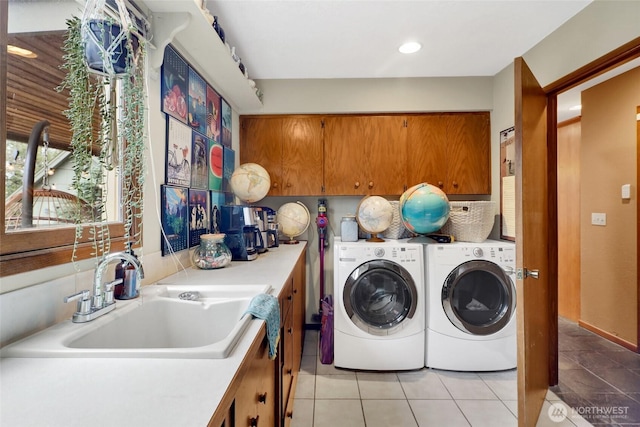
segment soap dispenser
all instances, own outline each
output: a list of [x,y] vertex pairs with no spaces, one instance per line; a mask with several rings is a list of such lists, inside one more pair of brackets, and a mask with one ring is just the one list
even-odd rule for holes
[[[122,283],[118,284],[114,286],[114,298],[121,300],[126,300],[135,298],[139,296],[138,285],[138,277],[134,265],[125,260],[124,260],[116,265],[115,274],[115,280],[122,279]],[[129,244],[129,248],[125,251],[137,259],[137,256]]]

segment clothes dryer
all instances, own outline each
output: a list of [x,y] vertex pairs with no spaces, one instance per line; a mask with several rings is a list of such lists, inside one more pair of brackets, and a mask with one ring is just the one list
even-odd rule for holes
[[357,242],[337,242],[334,246],[334,363],[335,367],[366,370],[403,370],[424,368],[425,333],[425,291],[423,245],[394,240],[372,243],[361,240]]
[[425,246],[425,268],[427,277],[428,301],[427,329],[425,347],[425,367],[459,371],[488,371],[512,369],[517,366],[516,303],[515,276],[515,244],[508,242],[488,240],[482,243],[461,242],[449,244],[431,244]]

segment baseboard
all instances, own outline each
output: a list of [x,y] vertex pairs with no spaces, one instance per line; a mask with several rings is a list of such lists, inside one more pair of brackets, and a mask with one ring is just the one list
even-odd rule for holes
[[638,354],[638,345],[620,338],[620,337],[603,330],[595,326],[581,320],[578,320],[578,325],[606,339],[630,350]]

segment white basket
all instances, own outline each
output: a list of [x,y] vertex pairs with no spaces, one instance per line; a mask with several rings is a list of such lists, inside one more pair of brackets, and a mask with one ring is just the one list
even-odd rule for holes
[[496,205],[495,201],[463,201],[457,202],[451,201],[450,208],[449,218],[440,231],[443,234],[453,235],[456,241],[480,243],[486,240],[492,230],[495,221]]
[[393,215],[391,224],[382,234],[384,238],[391,239],[400,239],[406,237],[410,234],[404,225],[400,214],[399,205],[399,201],[389,201],[393,208]]

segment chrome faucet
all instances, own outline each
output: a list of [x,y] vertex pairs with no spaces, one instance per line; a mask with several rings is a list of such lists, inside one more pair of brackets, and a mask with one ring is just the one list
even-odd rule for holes
[[91,296],[88,290],[84,290],[78,293],[65,297],[63,302],[68,302],[78,300],[77,309],[73,316],[72,321],[76,323],[84,323],[95,319],[115,309],[115,304],[113,292],[113,287],[118,284],[122,283],[122,279],[118,279],[114,281],[102,285],[102,277],[109,263],[115,260],[124,260],[130,263],[134,267],[137,277],[137,284],[144,276],[144,271],[140,260],[128,253],[124,252],[118,252],[106,255],[100,262],[96,268],[94,277],[93,290],[93,296]]

